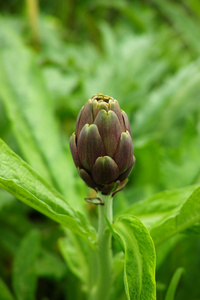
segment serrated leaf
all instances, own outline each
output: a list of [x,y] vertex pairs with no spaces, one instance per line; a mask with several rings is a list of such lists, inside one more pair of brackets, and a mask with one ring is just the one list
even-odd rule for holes
[[35,265],[39,249],[39,243],[40,239],[38,231],[31,231],[22,241],[16,254],[14,262],[13,271],[13,287],[16,296],[18,300],[35,300],[35,295],[37,280]]
[[12,194],[17,198],[28,205],[63,225],[85,238],[88,242],[93,243],[95,239],[94,229],[90,228],[84,215],[77,213],[71,208],[62,195],[53,188],[42,178],[26,163],[18,156],[0,139],[0,186]]
[[156,300],[155,275],[155,251],[153,243],[148,231],[139,219],[131,216],[123,216],[118,219],[113,225],[113,229],[120,239],[124,249],[125,255],[124,280],[126,293],[129,300]]
[[182,232],[191,227],[196,223],[200,221],[200,187],[198,187],[186,201],[182,206],[180,209],[174,216],[170,217],[159,225],[151,230],[151,235],[154,241],[155,245],[158,245],[173,236],[177,234]]
[[14,298],[6,285],[2,279],[0,277],[0,299],[3,300],[14,300]]
[[179,282],[183,273],[184,273],[184,268],[178,268],[172,278],[166,294],[165,300],[174,300],[175,293]]

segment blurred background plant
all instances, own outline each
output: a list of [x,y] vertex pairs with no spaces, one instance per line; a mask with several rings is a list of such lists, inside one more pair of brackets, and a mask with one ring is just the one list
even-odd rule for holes
[[[115,215],[133,204],[164,190],[183,188],[200,182],[200,4],[198,0],[184,0],[180,1],[158,0],[129,1],[121,0],[112,1],[36,0],[0,0],[0,136],[8,145],[63,194],[75,209],[82,211],[86,209],[91,217],[95,220],[96,208],[83,202],[84,197],[90,196],[94,193],[83,185],[76,172],[68,147],[69,138],[75,127],[75,122],[78,112],[88,98],[97,93],[107,94],[118,100],[122,109],[128,114],[133,135],[136,164],[129,178],[129,183],[125,189],[115,196],[114,207]],[[0,284],[7,295],[7,299],[13,299],[8,289],[15,291],[17,299],[30,300],[36,295],[36,299],[83,299],[79,289],[74,289],[75,284],[79,286],[81,273],[79,277],[70,265],[62,238],[66,233],[59,225],[23,204],[4,191],[0,189]],[[195,300],[200,299],[200,239],[200,227],[198,223],[190,232],[179,235],[157,248],[157,300],[163,299],[172,276],[179,267],[183,267],[185,271],[178,288],[175,299],[180,300],[188,299]],[[28,274],[19,271],[21,260],[29,250],[31,242],[32,251],[24,268],[31,264],[35,266],[31,274],[34,278],[28,290],[22,285]],[[119,299],[125,299],[124,293],[118,290]],[[22,292],[30,296],[24,298],[20,296]]]

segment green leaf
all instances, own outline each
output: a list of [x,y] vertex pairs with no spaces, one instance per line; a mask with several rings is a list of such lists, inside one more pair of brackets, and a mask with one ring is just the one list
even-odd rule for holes
[[[15,254],[15,250],[18,245],[20,241],[19,235],[15,232],[15,227],[18,225],[11,227],[10,223],[9,225],[6,224],[5,226],[5,222],[1,219],[0,230],[0,238],[1,252],[3,252],[3,250],[8,254],[13,256]],[[23,227],[24,225],[23,219],[19,220],[23,223]],[[8,218],[8,215],[7,216]]]
[[182,275],[184,272],[185,271],[184,268],[178,268],[172,278],[166,294],[165,300],[174,300],[174,298],[177,287]]
[[134,204],[124,211],[123,214],[134,215],[141,219],[145,226],[150,230],[171,216],[175,215],[180,209],[182,205],[195,190],[199,185],[193,185],[184,188],[168,191],[168,190],[155,194],[147,199]]
[[[63,73],[58,67],[46,66],[44,70],[43,71],[44,76],[46,79],[46,83],[50,92],[51,92],[51,97],[53,96],[57,102],[58,99],[63,97],[65,100],[69,95],[71,96],[72,91],[75,89],[78,84],[78,76],[73,74],[72,72],[69,72],[69,74],[63,74]],[[71,103],[67,103],[68,105]]]
[[22,241],[16,254],[14,262],[13,271],[13,287],[16,296],[18,300],[35,300],[35,292],[36,288],[37,280],[35,265],[39,249],[39,233],[36,231],[31,231]]
[[57,280],[61,280],[64,276],[66,273],[67,268],[63,260],[57,255],[56,254],[46,250],[47,249],[40,249],[39,257],[38,258],[36,262],[36,270],[38,277],[45,277],[54,278]]
[[186,234],[190,236],[193,236],[200,237],[200,221],[196,223],[195,224],[184,231],[184,234]]
[[156,271],[158,271],[160,267],[164,264],[167,259],[168,259],[169,253],[171,253],[175,247],[177,243],[181,241],[184,237],[180,235],[177,235],[168,240],[156,247]]
[[14,300],[14,298],[6,285],[2,279],[0,277],[0,299],[3,300]]
[[126,293],[129,300],[156,300],[155,269],[155,251],[153,243],[148,231],[139,219],[131,216],[124,216],[117,219],[117,220],[113,225],[113,229],[120,239],[124,249],[125,255],[125,259],[124,278]]
[[[200,88],[199,84],[200,76],[199,69],[200,65],[200,61],[197,60],[181,68],[176,74],[165,81],[163,85],[159,86],[148,94],[148,98],[142,107],[142,114],[140,109],[135,115],[134,121],[135,127],[134,126],[135,135],[141,136],[147,132],[151,134],[151,135],[156,134],[162,137],[173,129],[177,128],[175,123],[179,120],[182,120],[182,116],[188,116],[189,111],[191,113],[197,109],[198,97],[197,99]],[[157,125],[159,121],[159,128]],[[188,101],[189,98],[192,101]]]
[[0,212],[6,207],[7,207],[13,204],[15,200],[13,196],[8,193],[4,190],[0,190]]
[[[74,186],[75,184],[73,172],[74,168],[71,156],[67,156],[67,150],[63,147],[59,130],[53,111],[53,104],[50,93],[48,91],[38,65],[36,57],[32,52],[25,47],[21,38],[9,24],[3,18],[0,23],[0,38],[1,42],[0,65],[0,95],[3,102],[15,136],[25,159],[33,166],[35,170],[43,176],[49,183],[53,183],[57,189],[67,197],[69,202],[73,202],[80,211],[82,208]],[[22,61],[19,57],[23,57]]]
[[173,236],[177,234],[182,232],[191,227],[196,223],[200,221],[200,187],[198,187],[186,201],[175,215],[168,218],[163,222],[159,225],[151,230],[151,235],[154,241],[155,245],[158,245]]
[[[200,137],[198,129],[198,124],[193,115],[189,113],[187,119],[185,123],[183,135],[178,147],[168,148],[170,147],[163,147],[161,153],[161,168],[160,177],[162,184],[167,188],[172,189],[180,187],[187,186],[196,182],[199,182],[198,178],[200,174],[200,158],[199,154],[200,142]],[[190,154],[188,157],[188,152]]]
[[69,205],[63,197],[42,178],[26,163],[18,156],[0,139],[0,186],[12,194],[17,198],[28,205],[63,225],[85,238],[88,242],[93,243],[95,239],[94,229],[90,228],[84,215],[75,212]]
[[[183,6],[185,5],[181,5],[177,2],[170,2],[165,0],[163,1],[155,0],[153,1],[158,8],[160,12],[162,12],[169,21],[172,26],[174,29],[179,35],[179,36],[183,41],[190,49],[190,51],[195,53],[199,56],[199,45],[198,40],[199,34],[195,16],[194,15],[189,13],[189,11]],[[199,2],[198,5],[199,7]],[[192,32],[193,34],[190,33]]]
[[86,285],[88,285],[88,279],[89,281],[88,272],[88,258],[85,253],[83,245],[78,237],[76,236],[71,232],[67,231],[67,236],[64,238],[60,238],[59,241],[59,247],[63,257],[65,260],[70,271]]
[[124,286],[123,282],[124,278],[123,274],[124,268],[124,253],[121,251],[120,250],[113,258],[113,281],[111,293],[111,298],[112,300],[117,299],[117,300],[124,299]]

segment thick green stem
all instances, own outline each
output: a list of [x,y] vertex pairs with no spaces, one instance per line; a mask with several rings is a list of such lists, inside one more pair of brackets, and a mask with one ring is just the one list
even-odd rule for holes
[[107,300],[109,295],[111,282],[112,264],[112,256],[111,235],[106,221],[106,217],[112,224],[113,216],[113,206],[112,208],[113,199],[111,195],[105,195],[99,194],[98,197],[101,198],[105,205],[99,205],[98,208],[99,216],[98,239],[98,279],[95,300]]

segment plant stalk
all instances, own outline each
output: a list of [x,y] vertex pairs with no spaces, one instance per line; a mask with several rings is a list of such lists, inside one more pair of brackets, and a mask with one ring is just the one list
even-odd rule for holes
[[98,224],[98,279],[96,293],[95,300],[107,300],[109,296],[110,288],[111,284],[112,264],[112,253],[111,236],[111,232],[109,231],[106,219],[107,218],[112,225],[113,218],[113,199],[111,195],[106,195],[98,194],[98,196],[104,203],[104,205],[99,205],[98,208],[99,217]]
[[29,24],[31,32],[32,41],[34,45],[34,46],[39,47],[40,43],[40,39],[39,22],[39,4],[38,0],[26,0],[26,8],[29,21]]

